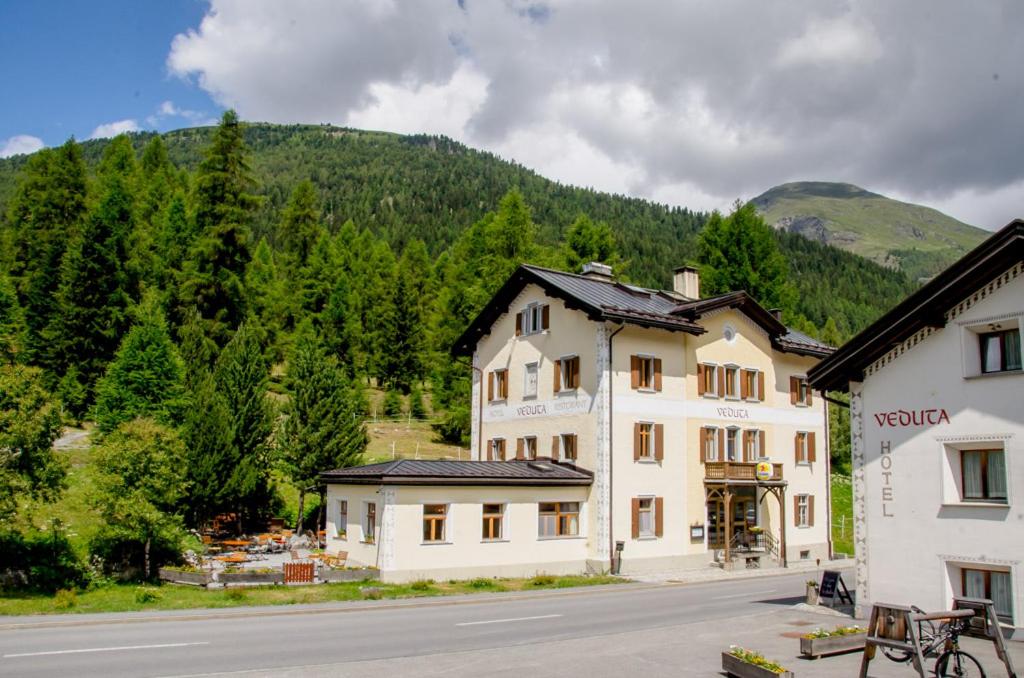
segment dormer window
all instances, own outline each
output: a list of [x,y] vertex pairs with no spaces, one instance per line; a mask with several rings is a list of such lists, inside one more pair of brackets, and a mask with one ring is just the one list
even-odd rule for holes
[[537,303],[530,303],[522,311],[517,314],[516,323],[516,336],[536,334],[548,330],[550,316],[549,305]]

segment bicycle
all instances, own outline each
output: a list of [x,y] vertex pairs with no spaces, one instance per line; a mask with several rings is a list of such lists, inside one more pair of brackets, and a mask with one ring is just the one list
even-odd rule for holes
[[[935,678],[985,678],[986,674],[977,659],[959,647],[959,637],[968,630],[973,611],[958,611],[954,613],[945,613],[927,614],[915,605],[910,608],[915,613],[914,620],[918,625],[918,634],[922,647],[922,653],[925,658],[937,657],[934,672]],[[913,658],[913,653],[902,649],[882,647],[883,654],[889,659],[898,663],[909,663]],[[944,620],[936,631],[932,620]]]

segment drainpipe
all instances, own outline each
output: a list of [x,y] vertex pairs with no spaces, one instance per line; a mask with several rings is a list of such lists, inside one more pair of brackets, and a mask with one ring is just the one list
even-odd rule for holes
[[471,369],[479,373],[480,377],[479,386],[479,401],[477,427],[477,439],[478,461],[483,460],[482,437],[482,433],[483,397],[483,370],[475,365],[471,365]]
[[[609,535],[610,571],[615,569],[617,574],[614,531],[613,492],[613,478],[614,440],[613,436],[614,424],[613,411],[614,395],[613,386],[614,382],[613,357],[613,338],[624,329],[624,322],[609,337],[608,342],[609,392],[609,409],[608,413],[609,429],[609,451],[608,470],[609,496],[608,500],[609,510]],[[621,561],[621,552],[618,557]]]
[[828,527],[827,536],[827,541],[828,555],[830,560],[834,558],[833,546],[832,529],[831,486],[831,449],[829,403],[839,403],[840,401],[828,398],[823,390],[821,393],[823,402],[825,433],[825,460],[826,482],[826,523]]

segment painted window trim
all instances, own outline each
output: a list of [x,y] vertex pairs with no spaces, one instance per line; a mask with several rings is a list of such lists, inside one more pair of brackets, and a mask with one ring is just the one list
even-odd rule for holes
[[704,389],[705,390],[701,397],[709,399],[720,399],[723,397],[718,394],[718,383],[717,370],[720,366],[719,364],[705,361],[699,361],[697,362],[705,368],[705,376],[707,373],[709,367],[713,375],[711,382],[713,390]]
[[[523,391],[522,400],[533,400],[537,399],[539,395],[540,373],[540,361],[532,361],[524,364],[523,381]],[[535,389],[533,393],[528,393],[527,387],[529,375],[529,370],[530,366],[534,366],[536,371],[536,378]]]

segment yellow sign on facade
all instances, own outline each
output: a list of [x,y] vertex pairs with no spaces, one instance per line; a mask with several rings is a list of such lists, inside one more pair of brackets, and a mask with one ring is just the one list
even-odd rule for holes
[[773,473],[773,465],[767,461],[759,461],[756,466],[756,480],[763,481],[771,480]]

